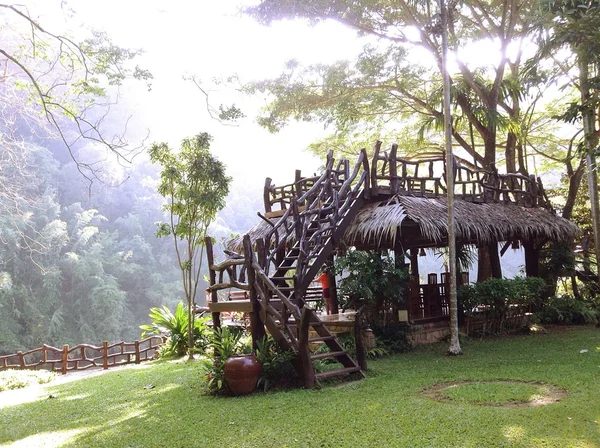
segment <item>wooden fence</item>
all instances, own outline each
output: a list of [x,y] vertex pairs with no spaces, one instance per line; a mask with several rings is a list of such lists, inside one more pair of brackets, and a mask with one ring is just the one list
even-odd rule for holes
[[118,342],[110,345],[106,340],[99,346],[80,344],[70,348],[66,345],[61,349],[44,344],[42,347],[14,354],[0,356],[0,370],[11,369],[45,369],[65,374],[71,371],[84,370],[92,368],[100,368],[107,369],[112,367],[145,361],[153,359],[159,346],[164,343],[164,336],[152,336],[142,340],[131,342]]

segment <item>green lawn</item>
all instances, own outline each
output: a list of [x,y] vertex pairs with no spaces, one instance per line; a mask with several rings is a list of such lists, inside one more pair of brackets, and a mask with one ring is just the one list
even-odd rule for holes
[[[299,390],[271,393],[261,393],[239,398],[214,398],[201,395],[200,368],[180,363],[156,362],[145,367],[112,371],[106,374],[48,388],[39,400],[27,403],[1,406],[4,392],[0,394],[0,447],[16,442],[15,446],[214,447],[339,447],[343,446],[370,447],[492,447],[499,446],[536,447],[600,447],[600,329],[585,327],[559,330],[550,334],[468,342],[463,345],[465,355],[454,358],[444,356],[445,345],[439,344],[417,348],[413,352],[369,363],[369,379],[318,390]],[[552,384],[568,391],[568,396],[560,402],[537,407],[504,407],[469,404],[469,397],[480,403],[486,401],[479,386],[465,388],[454,400],[437,402],[423,395],[422,390],[435,384],[454,381],[495,379],[542,382]],[[520,397],[538,391],[524,388],[509,391],[508,396]],[[503,392],[492,386],[494,397]],[[144,389],[150,383],[154,388]]]

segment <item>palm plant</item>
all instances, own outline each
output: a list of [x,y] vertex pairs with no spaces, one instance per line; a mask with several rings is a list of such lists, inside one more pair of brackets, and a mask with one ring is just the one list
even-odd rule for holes
[[[163,354],[169,356],[183,356],[186,352],[188,348],[188,342],[187,338],[188,330],[188,313],[182,302],[179,302],[173,314],[167,306],[151,308],[149,316],[152,320],[151,324],[139,325],[142,330],[142,338],[155,334],[163,334],[167,335],[169,339],[169,344],[163,349]],[[202,348],[206,346],[207,321],[210,319],[207,317],[202,319],[195,319],[193,331],[194,337],[194,345]]]

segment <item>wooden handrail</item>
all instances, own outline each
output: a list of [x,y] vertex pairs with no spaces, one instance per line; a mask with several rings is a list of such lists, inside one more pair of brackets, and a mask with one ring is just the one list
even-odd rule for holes
[[268,276],[256,262],[253,262],[252,265],[255,271],[255,275],[266,285],[268,289],[278,297],[292,313],[296,319],[300,320],[300,311],[297,305],[290,301],[277,287]]

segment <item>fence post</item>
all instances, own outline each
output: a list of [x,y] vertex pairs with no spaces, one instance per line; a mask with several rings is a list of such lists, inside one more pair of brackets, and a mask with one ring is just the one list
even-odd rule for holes
[[140,363],[140,347],[139,349],[140,344],[139,340],[136,340],[135,343],[135,363],[138,364]]
[[103,347],[102,351],[103,355],[103,368],[104,370],[108,369],[108,341],[103,341],[102,343]]
[[62,369],[61,373],[63,374],[67,374],[68,366],[68,356],[69,348],[68,344],[64,344],[66,345],[63,345],[62,360]]
[[17,352],[17,353],[19,360],[19,364],[21,369],[25,369],[26,366],[24,356],[22,352],[20,351]]

